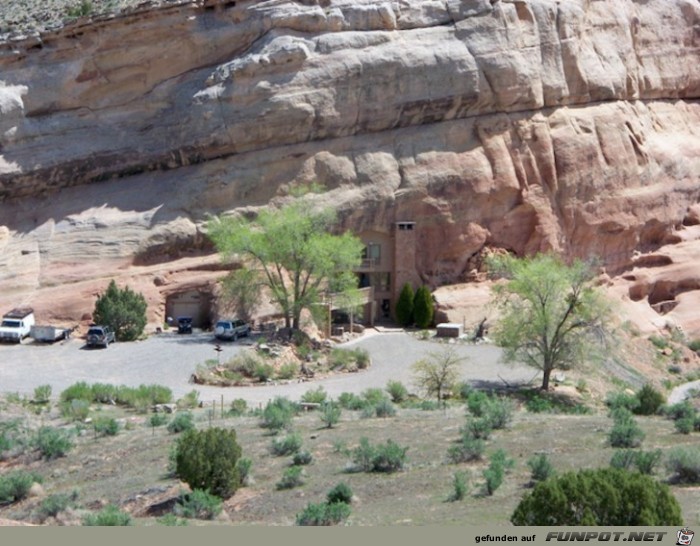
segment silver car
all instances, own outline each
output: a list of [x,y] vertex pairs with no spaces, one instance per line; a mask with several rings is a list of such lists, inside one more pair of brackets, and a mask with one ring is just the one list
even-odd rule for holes
[[222,340],[236,340],[242,336],[249,336],[251,329],[250,324],[240,319],[234,319],[230,320],[218,320],[215,327],[215,338]]

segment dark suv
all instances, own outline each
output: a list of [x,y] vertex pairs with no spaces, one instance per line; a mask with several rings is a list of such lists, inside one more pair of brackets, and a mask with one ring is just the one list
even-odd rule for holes
[[187,333],[192,333],[193,331],[192,321],[193,321],[192,317],[178,317],[177,321],[178,323],[178,333],[184,334]]
[[115,332],[108,326],[102,326],[94,325],[89,328],[87,335],[87,346],[92,347],[99,346],[108,347],[109,343],[115,342]]
[[215,327],[215,338],[223,340],[231,340],[235,341],[239,336],[248,336],[251,331],[251,325],[244,321],[239,319],[235,319],[231,320],[218,320]]

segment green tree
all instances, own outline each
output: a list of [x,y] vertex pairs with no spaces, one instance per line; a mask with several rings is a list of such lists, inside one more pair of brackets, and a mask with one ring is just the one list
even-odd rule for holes
[[231,272],[223,279],[221,293],[219,297],[221,310],[235,310],[236,315],[243,320],[250,321],[255,311],[260,304],[261,296],[262,280],[258,271],[246,268],[242,268]]
[[439,353],[430,353],[428,359],[421,360],[413,364],[414,382],[425,392],[427,396],[434,396],[439,404],[441,403],[445,394],[454,387],[459,377],[459,365],[466,359],[458,356],[456,352],[452,348],[448,348]]
[[395,313],[397,322],[402,326],[408,326],[413,323],[414,311],[414,295],[413,290],[410,284],[406,283],[402,288],[396,306]]
[[667,485],[657,482],[649,476],[616,468],[593,469],[571,472],[538,483],[531,493],[525,495],[510,518],[513,525],[576,526],[582,525],[597,526],[680,526],[683,522],[680,506]]
[[530,258],[518,259],[510,257],[493,259],[490,264],[492,269],[505,275],[508,281],[494,288],[496,299],[503,312],[495,332],[495,341],[505,349],[504,356],[507,361],[520,361],[543,371],[542,390],[548,390],[552,371],[556,369],[568,369],[595,355],[595,349],[600,347],[604,334],[604,323],[608,312],[603,300],[591,284],[592,274],[590,267],[581,261],[576,261],[569,267],[559,259],[551,255],[539,255]]
[[221,217],[212,219],[208,225],[208,231],[218,250],[226,257],[238,255],[249,260],[262,271],[262,282],[270,289],[273,301],[279,305],[285,317],[286,327],[299,328],[301,311],[319,301],[321,291],[332,285],[334,289],[349,289],[348,282],[356,283],[355,278],[346,273],[360,265],[362,244],[358,238],[348,233],[335,235],[330,232],[336,222],[335,213],[330,209],[319,209],[314,206],[313,199],[306,195],[278,209],[269,208],[260,211],[255,219],[240,217]]
[[93,320],[97,324],[110,326],[114,330],[117,341],[131,341],[137,339],[143,332],[147,321],[146,316],[147,304],[143,295],[132,291],[128,286],[123,289],[118,288],[113,279],[105,292],[98,297],[93,314]]
[[413,306],[413,314],[416,325],[419,328],[428,328],[431,324],[433,320],[434,308],[431,293],[427,286],[423,285],[417,289],[414,297]]
[[190,485],[191,489],[200,489],[222,498],[228,498],[236,492],[241,482],[237,462],[241,455],[241,449],[236,440],[236,431],[231,429],[212,428],[201,431],[192,429],[185,431],[177,443],[175,459],[176,465],[176,475]]

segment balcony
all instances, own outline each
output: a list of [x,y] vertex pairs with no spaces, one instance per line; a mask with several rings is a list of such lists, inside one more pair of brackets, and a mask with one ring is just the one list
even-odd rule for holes
[[363,258],[360,265],[358,269],[361,270],[371,270],[379,268],[380,264],[380,258]]

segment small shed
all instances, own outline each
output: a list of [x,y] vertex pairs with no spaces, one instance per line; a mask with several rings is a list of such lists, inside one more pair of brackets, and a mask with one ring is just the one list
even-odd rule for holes
[[437,325],[437,330],[436,337],[444,337],[459,338],[463,333],[463,325],[459,323],[441,323]]

